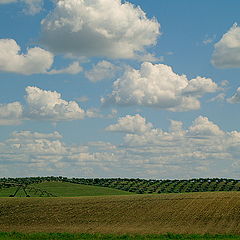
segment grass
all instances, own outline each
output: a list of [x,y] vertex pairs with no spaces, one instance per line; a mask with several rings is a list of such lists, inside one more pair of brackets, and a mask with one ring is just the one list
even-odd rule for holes
[[12,231],[28,233],[46,232],[50,232],[88,233],[93,234],[97,233],[108,234],[163,234],[170,232],[177,234],[227,234],[240,235],[240,192],[213,192],[211,193],[171,194],[149,195],[103,196],[64,198],[0,198],[0,227],[1,231],[13,232]]
[[[32,186],[45,190],[57,196],[62,197],[72,197],[87,196],[91,196],[122,195],[127,195],[132,194],[132,193],[125,191],[109,188],[105,187],[93,186],[78,184],[63,182],[42,182],[44,183],[33,184],[29,186]],[[12,188],[8,188],[0,189],[0,197],[7,197],[12,194],[16,191],[16,187],[10,187]],[[34,197],[39,196],[39,193],[35,194],[34,195],[34,191],[30,192],[28,190],[26,191],[30,194],[29,195]],[[18,197],[25,196],[25,195],[23,190],[19,191],[17,195]]]
[[167,233],[169,234],[159,235],[121,235],[99,234],[79,234],[57,233],[45,233],[27,234],[19,233],[15,232],[9,233],[0,232],[0,240],[61,240],[98,240],[155,240],[159,239],[159,240],[182,239],[188,239],[211,240],[215,240],[222,239],[226,240],[231,239],[240,239],[240,236],[228,235],[189,235],[173,234]]

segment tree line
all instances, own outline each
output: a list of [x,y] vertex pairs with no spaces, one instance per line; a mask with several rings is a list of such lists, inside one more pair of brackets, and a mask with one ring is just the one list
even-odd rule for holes
[[67,182],[76,184],[80,184],[98,186],[112,188],[131,192],[139,194],[150,194],[154,193],[158,194],[163,193],[173,193],[196,192],[225,191],[240,191],[240,180],[223,178],[200,178],[184,180],[176,180],[164,179],[164,180],[132,178],[93,178],[89,179],[85,178],[70,178],[59,176],[49,176],[45,177],[36,177],[14,178],[0,178],[0,187],[7,187],[8,185],[3,183],[8,183],[29,184],[45,182],[56,181]]

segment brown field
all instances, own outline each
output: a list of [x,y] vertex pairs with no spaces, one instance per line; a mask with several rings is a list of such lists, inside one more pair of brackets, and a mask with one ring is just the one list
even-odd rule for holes
[[136,233],[141,234],[164,233],[170,232],[175,233],[191,233],[202,234],[206,233],[215,234],[240,234],[240,192],[214,192],[210,193],[172,194],[150,195],[142,195],[91,197],[63,198],[0,198],[0,231],[37,232],[63,232],[102,233]]

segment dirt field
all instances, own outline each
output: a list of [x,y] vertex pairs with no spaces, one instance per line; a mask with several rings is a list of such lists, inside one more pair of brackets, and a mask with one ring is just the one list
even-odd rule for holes
[[164,233],[168,232],[185,234],[190,233],[202,234],[206,233],[217,234],[240,234],[240,192],[215,192],[211,193],[172,194],[154,195],[142,195],[91,197],[65,198],[0,198],[0,231],[7,231],[30,232],[62,232],[103,233],[134,233],[141,234]]

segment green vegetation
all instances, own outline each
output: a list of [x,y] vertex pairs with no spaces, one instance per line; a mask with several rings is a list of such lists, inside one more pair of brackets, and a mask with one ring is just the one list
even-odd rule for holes
[[[109,188],[105,187],[93,186],[78,184],[71,183],[67,182],[44,182],[40,183],[37,183],[28,185],[27,189],[26,187],[26,191],[30,197],[37,197],[41,196],[41,192],[36,190],[41,189],[42,189],[47,192],[59,197],[68,197],[89,196],[114,195],[127,195],[132,194],[132,193],[125,191],[114,189]],[[17,187],[11,187],[7,188],[2,188],[0,191],[0,197],[7,197],[11,195],[16,191]],[[24,196],[26,195],[22,189],[17,193],[16,197]],[[42,196],[46,196],[48,195],[44,195]]]
[[236,239],[240,239],[240,236],[228,235],[187,235],[175,234],[153,235],[121,235],[99,234],[79,234],[57,233],[45,233],[27,234],[12,232],[14,233],[1,233],[0,231],[0,240],[158,240],[183,239],[181,240],[188,239],[211,240],[215,240],[222,239],[226,240],[231,239],[235,240]]
[[130,193],[125,191],[103,187],[85,185],[81,184],[77,184],[66,182],[43,182],[45,183],[33,184],[33,186],[34,186],[48,191],[60,197],[66,197],[87,196],[92,196],[121,195],[128,195],[132,193]]
[[[203,178],[184,180],[152,180],[140,179],[104,178],[98,179],[100,178],[91,179],[77,178],[55,177],[41,177],[19,178],[0,178],[0,188],[6,188],[5,183],[9,182],[17,184],[25,184],[29,185],[38,183],[55,182],[59,182],[72,183],[82,185],[90,185],[100,187],[105,187],[118,190],[130,192],[138,194],[148,194],[171,193],[177,193],[200,192],[227,191],[240,191],[240,180],[233,179],[215,178],[212,179],[208,178]],[[82,196],[80,195],[74,195],[76,189],[70,189],[76,187],[69,187],[69,193],[66,193],[66,196]],[[64,189],[60,190],[61,187],[56,185],[56,196],[59,190],[60,196],[65,191]],[[0,196],[5,196],[10,192],[6,190],[6,194],[0,190]],[[47,185],[43,187],[46,187],[52,194],[52,187]],[[116,192],[114,194],[122,194],[125,192]],[[87,189],[82,189],[83,193]],[[106,196],[107,192],[111,190],[106,190]]]

